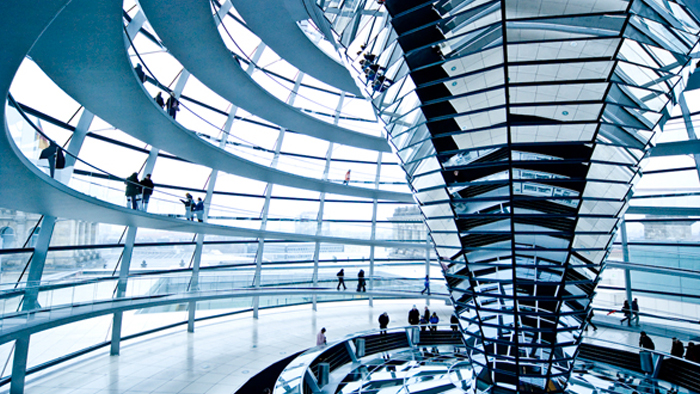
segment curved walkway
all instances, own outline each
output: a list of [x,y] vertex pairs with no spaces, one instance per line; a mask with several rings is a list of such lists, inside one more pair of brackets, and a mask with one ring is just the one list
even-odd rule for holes
[[122,24],[122,2],[115,0],[96,1],[84,0],[73,0],[62,15],[48,28],[47,32],[31,51],[32,58],[63,90],[98,116],[114,126],[142,141],[196,163],[228,173],[265,182],[308,190],[363,198],[409,202],[414,202],[411,194],[343,185],[300,176],[270,168],[238,157],[205,141],[170,118],[151,98],[135,76],[125,48]]
[[[125,208],[85,195],[49,177],[37,168],[19,151],[6,127],[5,114],[6,105],[1,105],[0,110],[0,178],[2,182],[0,189],[0,197],[4,202],[4,208],[49,215],[64,218],[140,227],[182,232],[300,241],[318,241],[322,242],[393,247],[406,247],[408,243],[363,240],[257,230],[191,222]],[[5,8],[0,20],[7,27],[0,36],[9,43],[0,49],[3,59],[0,63],[0,96],[6,99],[13,76],[33,43],[54,16],[42,13],[36,16],[36,8],[31,11],[31,21],[22,18],[26,11],[13,3]],[[60,0],[42,0],[40,8],[47,13],[56,13],[68,1]],[[69,10],[77,1],[73,1],[64,12]],[[425,248],[425,244],[417,244],[415,248]],[[51,29],[47,29],[45,34],[51,34]]]
[[[407,311],[419,300],[374,300],[375,308],[367,307],[367,300],[320,303],[316,312],[308,305],[261,309],[259,319],[254,319],[249,312],[198,322],[194,333],[186,333],[184,325],[144,337],[122,341],[120,357],[110,357],[107,347],[27,377],[26,390],[27,394],[52,394],[69,392],[78,394],[137,393],[182,393],[233,394],[249,379],[273,363],[314,346],[316,334],[322,327],[326,327],[329,342],[357,332],[377,329],[377,317],[383,312],[387,311],[391,318],[390,327],[405,325]],[[36,363],[40,363],[103,340],[111,322],[111,317],[105,316],[94,320],[89,328],[66,326],[51,331],[51,335],[37,335],[32,338],[32,345],[44,350],[35,354]],[[176,313],[162,314],[125,314],[134,330],[152,328],[155,322],[160,326],[185,320],[187,311]],[[449,319],[451,307],[436,301],[431,307],[443,319]]]
[[264,12],[261,12],[261,6],[259,0],[232,0],[235,8],[243,18],[250,29],[269,47],[282,58],[303,72],[325,83],[358,96],[362,94],[347,69],[341,64],[335,61],[309,40],[299,27],[288,11],[285,5],[285,0],[266,0]]
[[[296,295],[306,296],[311,295],[322,295],[326,294],[336,296],[340,295],[354,297],[357,293],[352,291],[340,292],[333,288],[303,288],[245,289],[232,289],[221,291],[192,291],[184,293],[152,297],[141,297],[114,299],[108,301],[89,303],[62,308],[52,308],[37,311],[19,312],[15,316],[4,317],[0,329],[0,345],[9,342],[27,334],[31,334],[67,324],[100,316],[131,310],[156,307],[175,304],[233,298]],[[423,296],[419,292],[381,291],[369,291],[360,293],[365,296],[405,299],[415,299],[426,298],[448,301],[450,296],[440,295]]]
[[[414,244],[403,242],[379,241],[268,231],[201,223],[148,213],[119,206],[81,193],[51,178],[36,167],[18,150],[5,126],[5,108],[3,104],[0,114],[2,125],[0,129],[0,156],[2,160],[0,167],[0,178],[2,182],[0,193],[4,208],[90,222],[98,221],[102,223],[127,226],[133,226],[170,231],[216,235],[300,241],[362,245],[371,245],[383,247],[405,247],[426,248],[426,243]],[[4,90],[4,98],[8,90]]]
[[[386,152],[392,151],[385,138],[366,135],[336,126],[314,118],[279,100],[263,88],[244,72],[225,44],[216,28],[209,0],[195,0],[184,2],[178,2],[175,7],[169,0],[142,0],[140,4],[149,22],[172,55],[193,75],[206,86],[230,102],[262,118],[291,130],[317,138],[354,147]],[[268,8],[259,4],[259,8]]]

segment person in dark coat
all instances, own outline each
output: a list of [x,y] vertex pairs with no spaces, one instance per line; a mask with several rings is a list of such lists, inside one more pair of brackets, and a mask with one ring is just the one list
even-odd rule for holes
[[651,338],[647,335],[645,331],[641,331],[640,334],[639,343],[639,347],[650,350],[655,350],[655,346]]
[[390,321],[390,319],[387,312],[384,312],[384,313],[380,315],[378,319],[380,331],[380,334],[387,334],[386,330]]
[[194,206],[194,212],[199,222],[203,222],[204,210],[204,204],[201,198],[197,198],[197,202]]
[[167,111],[168,109],[168,113],[174,120],[176,117],[176,115],[179,110],[179,102],[177,98],[173,95],[171,94],[166,103]]
[[623,324],[626,320],[628,325],[628,327],[631,323],[631,310],[629,302],[625,300],[622,307],[621,311],[624,315],[625,317],[619,321]]
[[193,220],[193,212],[195,204],[192,196],[190,193],[186,193],[186,198],[185,200],[181,199],[179,200],[184,204],[185,208],[185,214],[186,220]]
[[363,291],[361,292],[366,292],[366,288],[365,275],[364,270],[361,269],[358,273],[358,280],[357,289],[356,291],[358,292]]
[[153,193],[154,189],[154,184],[151,179],[151,174],[147,174],[145,178],[143,178],[140,182],[142,189],[141,210],[147,211],[148,205],[150,198]]
[[634,321],[636,326],[639,326],[639,310],[638,299],[634,298],[631,304],[631,314],[632,314],[629,322],[630,324]]
[[162,92],[158,92],[158,93],[154,99],[156,103],[157,104],[162,108],[166,107],[165,106],[165,102],[162,96]]
[[689,342],[687,346],[687,348],[685,352],[685,359],[690,361],[697,362],[698,362],[697,357],[696,359],[697,354],[697,350],[698,346],[696,346],[693,342]]
[[418,309],[417,310],[416,305],[413,305],[413,308],[409,311],[408,316],[408,323],[411,325],[415,325],[419,324],[420,318],[420,313]]
[[139,80],[141,83],[145,83],[146,81],[146,76],[144,72],[140,63],[137,63],[136,68],[135,66],[135,71]]
[[344,269],[341,269],[337,274],[338,281],[337,290],[340,290],[341,285],[343,286],[343,290],[346,290],[347,288],[344,282]]
[[41,151],[39,159],[47,159],[49,164],[50,176],[54,178],[56,166],[56,160],[59,149],[58,145],[54,141],[50,141],[49,146]]
[[672,345],[671,352],[670,352],[672,356],[680,358],[683,358],[685,352],[685,348],[682,342],[683,341],[681,341],[674,337],[672,340]]
[[138,204],[138,198],[141,194],[141,186],[138,178],[138,174],[135,172],[127,178],[125,182],[126,188],[125,194],[130,204],[132,209],[137,210],[139,209]]

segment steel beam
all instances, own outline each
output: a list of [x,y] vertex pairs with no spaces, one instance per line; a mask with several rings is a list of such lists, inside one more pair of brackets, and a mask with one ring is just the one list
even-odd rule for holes
[[[369,267],[369,288],[370,292],[374,289],[373,284],[374,280],[375,246],[370,246]],[[378,202],[376,198],[373,201],[372,221],[370,238],[373,242],[376,238],[376,228],[377,218]],[[375,177],[375,188],[379,190],[379,184],[381,172],[382,160],[382,152],[378,152],[377,165]],[[369,298],[369,305],[373,307],[373,298],[371,295]]]
[[41,226],[37,242],[32,255],[26,282],[25,285],[25,292],[22,307],[22,311],[28,311],[40,308],[38,301],[39,288],[42,278],[51,237],[55,226],[56,218],[52,216],[44,216]]
[[[120,269],[116,292],[116,297],[117,299],[125,297],[131,260],[132,258],[133,248],[138,227],[130,226],[127,231]],[[118,311],[113,314],[112,335],[110,353],[110,355],[119,355],[120,347],[123,312],[122,311]]]

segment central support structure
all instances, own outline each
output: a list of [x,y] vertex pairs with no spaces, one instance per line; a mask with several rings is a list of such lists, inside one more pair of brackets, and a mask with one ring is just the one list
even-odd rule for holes
[[[360,50],[357,61],[377,109],[398,152],[438,253],[478,380],[478,389],[502,393],[559,392],[565,391],[604,262],[640,171],[639,164],[651,145],[652,132],[669,118],[672,106],[678,102],[690,72],[697,67],[690,59],[696,55],[699,29],[698,18],[680,1],[533,1],[388,0],[383,4],[390,17],[388,25],[380,17],[358,32],[347,27],[337,33]],[[362,14],[362,9],[346,9],[350,13]]]

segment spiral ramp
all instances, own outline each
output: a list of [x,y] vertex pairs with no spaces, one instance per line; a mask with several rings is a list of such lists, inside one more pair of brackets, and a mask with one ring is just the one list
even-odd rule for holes
[[[407,202],[413,202],[411,194],[342,185],[281,171],[243,159],[205,141],[177,123],[156,105],[136,78],[128,60],[122,26],[122,5],[120,1],[97,2],[75,0],[67,3],[66,7],[45,30],[41,39],[32,47],[30,55],[55,82],[70,95],[93,112],[118,128],[143,141],[195,163],[236,175],[271,183],[349,196]],[[0,193],[8,208],[78,220],[93,221],[97,218],[104,223],[183,232],[230,236],[242,236],[303,241],[315,241],[350,244],[395,246],[399,243],[265,231],[183,221],[175,218],[135,211],[88,196],[50,178],[24,157],[15,145],[4,121],[0,149],[3,159],[0,174],[4,182]],[[19,39],[13,39],[18,45],[2,48],[5,53],[3,65],[2,94],[6,97],[15,72],[32,43],[19,46]],[[33,26],[17,22],[15,17],[7,24],[18,27],[7,30],[4,34],[15,34],[26,41],[40,34],[30,32]],[[263,100],[277,100],[268,94]],[[297,124],[307,130],[309,124]],[[374,143],[375,147],[383,149],[382,144]],[[1,116],[5,118],[5,106]]]

